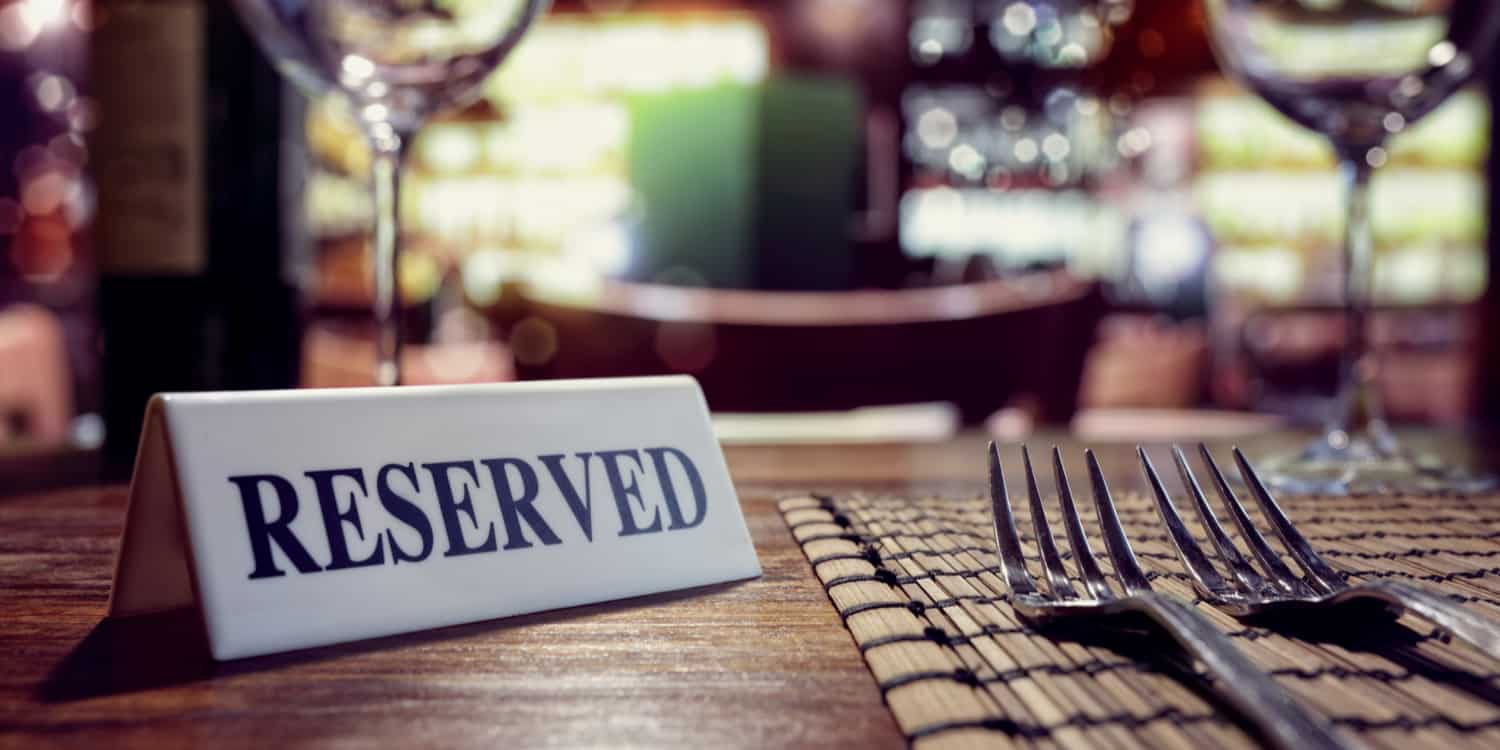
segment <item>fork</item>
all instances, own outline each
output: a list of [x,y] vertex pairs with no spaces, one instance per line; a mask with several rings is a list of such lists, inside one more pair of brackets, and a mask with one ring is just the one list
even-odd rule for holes
[[1143,614],[1158,625],[1188,654],[1205,666],[1221,696],[1253,723],[1267,741],[1283,750],[1310,748],[1352,748],[1361,746],[1335,733],[1326,721],[1306,708],[1234,646],[1230,640],[1187,602],[1153,591],[1128,542],[1100,467],[1092,451],[1085,451],[1098,516],[1109,558],[1125,594],[1118,597],[1112,590],[1085,535],[1068,482],[1060,450],[1054,446],[1052,454],[1055,478],[1066,534],[1087,595],[1079,596],[1058,553],[1040,496],[1028,449],[1022,448],[1034,532],[1049,591],[1043,594],[1028,572],[996,444],[989,443],[989,470],[996,542],[1003,576],[1011,591],[1011,603],[1022,618],[1039,626],[1089,617],[1096,626],[1134,630]]
[[1278,538],[1306,576],[1296,576],[1253,523],[1206,446],[1199,443],[1199,452],[1218,494],[1228,508],[1235,525],[1265,574],[1256,571],[1225,532],[1179,447],[1173,446],[1173,458],[1183,483],[1188,489],[1204,531],[1233,578],[1229,582],[1215,569],[1202,547],[1191,536],[1144,448],[1136,449],[1156,500],[1156,506],[1182,563],[1187,569],[1196,590],[1211,603],[1238,618],[1259,615],[1306,614],[1360,599],[1382,602],[1394,617],[1409,612],[1500,661],[1500,626],[1438,593],[1403,582],[1386,580],[1352,583],[1319,555],[1282,510],[1238,447],[1231,450],[1240,475]]

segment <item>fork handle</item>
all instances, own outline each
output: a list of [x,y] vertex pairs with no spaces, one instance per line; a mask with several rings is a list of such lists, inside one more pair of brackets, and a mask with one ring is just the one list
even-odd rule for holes
[[1341,602],[1359,599],[1372,599],[1396,606],[1402,611],[1415,615],[1477,648],[1495,661],[1500,662],[1500,625],[1441,594],[1406,583],[1393,581],[1375,581],[1356,585],[1333,596],[1332,601]]
[[1282,750],[1347,750],[1364,746],[1336,733],[1325,719],[1309,709],[1246,656],[1219,630],[1188,603],[1155,593],[1145,593],[1131,598],[1137,602],[1136,608],[1165,628],[1177,643],[1206,667],[1223,696],[1261,731],[1266,741]]

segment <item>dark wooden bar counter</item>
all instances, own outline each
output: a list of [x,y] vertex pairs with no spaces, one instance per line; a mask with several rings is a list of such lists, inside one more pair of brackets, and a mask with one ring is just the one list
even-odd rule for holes
[[[102,622],[126,499],[123,485],[0,497],[0,747],[76,746],[219,747],[337,744],[341,746],[640,746],[665,747],[902,746],[903,740],[864,663],[776,508],[777,501],[797,492],[858,488],[980,490],[984,438],[972,436],[948,443],[927,445],[739,447],[726,451],[765,573],[760,580],[222,664],[213,664],[189,613]],[[1100,451],[1119,488],[1140,487],[1130,445]]]
[[273,746],[336,741],[341,744],[419,746],[652,746],[656,747],[897,746],[903,741],[857,651],[774,506],[787,493],[819,487],[980,476],[982,441],[974,439],[960,445],[729,449],[730,464],[764,570],[760,580],[230,663],[212,664],[189,615],[155,616],[102,624],[126,499],[124,486],[74,489],[0,499],[0,746]]

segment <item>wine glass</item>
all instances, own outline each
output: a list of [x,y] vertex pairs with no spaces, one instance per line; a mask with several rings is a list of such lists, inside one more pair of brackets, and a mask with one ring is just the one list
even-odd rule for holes
[[1385,141],[1433,110],[1486,63],[1500,27],[1500,4],[1490,0],[1204,0],[1214,48],[1224,69],[1290,119],[1327,137],[1336,153],[1346,191],[1347,220],[1343,239],[1343,297],[1346,337],[1335,409],[1322,437],[1296,454],[1272,458],[1267,464],[1273,483],[1284,491],[1323,494],[1449,490],[1476,491],[1494,483],[1490,479],[1467,474],[1432,456],[1418,456],[1405,449],[1387,426],[1373,381],[1376,364],[1366,340],[1372,294],[1373,243],[1370,229],[1368,186],[1372,171],[1386,161]]
[[372,185],[376,221],[374,231],[374,310],[377,327],[375,383],[380,386],[401,384],[401,306],[397,274],[401,243],[399,217],[400,171],[406,145],[425,119],[438,110],[468,103],[478,96],[482,82],[508,55],[532,23],[546,8],[550,0],[233,0],[241,16],[275,66],[309,96],[333,89],[348,97],[373,154]]

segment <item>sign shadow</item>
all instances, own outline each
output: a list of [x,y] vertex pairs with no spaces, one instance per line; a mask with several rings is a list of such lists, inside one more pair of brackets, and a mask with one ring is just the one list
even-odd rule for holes
[[591,618],[698,598],[730,591],[750,581],[733,581],[662,593],[315,648],[225,662],[213,661],[197,610],[190,608],[101,620],[50,671],[33,692],[41,703],[64,703],[106,696],[182,686],[219,678],[256,673],[337,658],[424,645],[447,640],[469,638],[516,629]]

